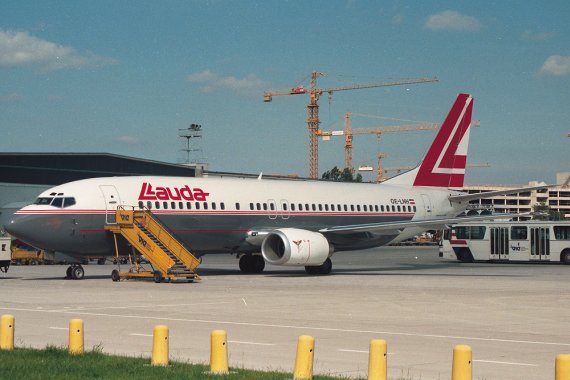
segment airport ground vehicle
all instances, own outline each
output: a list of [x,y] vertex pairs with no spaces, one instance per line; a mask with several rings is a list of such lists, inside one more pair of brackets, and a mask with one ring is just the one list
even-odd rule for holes
[[11,238],[9,237],[0,237],[0,271],[5,273],[7,272],[11,262]]
[[490,222],[467,222],[454,225],[451,229],[446,230],[440,244],[440,257],[447,259],[457,259],[464,262],[483,261],[549,262],[561,262],[565,264],[570,264],[570,221],[532,221],[510,222],[488,221]]

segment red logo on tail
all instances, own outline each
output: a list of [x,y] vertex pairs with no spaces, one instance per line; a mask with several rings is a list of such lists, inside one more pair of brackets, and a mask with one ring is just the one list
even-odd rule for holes
[[453,187],[463,187],[465,170],[467,157],[468,131],[471,121],[473,102],[473,98],[467,94],[459,94],[453,106],[441,127],[434,141],[430,147],[420,167],[414,182],[414,186]]

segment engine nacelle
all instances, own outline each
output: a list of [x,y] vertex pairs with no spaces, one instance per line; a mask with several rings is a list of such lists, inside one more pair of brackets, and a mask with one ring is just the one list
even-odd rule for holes
[[291,228],[282,228],[270,232],[263,241],[261,247],[261,251],[264,259],[269,263],[275,265],[298,266],[312,266],[321,265],[329,256],[332,252],[332,248],[325,237],[319,233],[306,230]]

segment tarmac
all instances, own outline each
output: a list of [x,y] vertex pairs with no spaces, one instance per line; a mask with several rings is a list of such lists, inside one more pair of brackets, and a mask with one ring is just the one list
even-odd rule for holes
[[315,336],[314,373],[366,378],[370,339],[386,339],[388,346],[388,378],[425,379],[450,379],[453,346],[466,343],[473,349],[473,379],[491,380],[554,379],[555,356],[560,353],[570,353],[570,266],[560,265],[464,263],[439,259],[437,247],[384,247],[370,250],[336,253],[333,257],[333,273],[328,276],[308,276],[303,269],[269,266],[263,274],[246,275],[239,272],[237,259],[228,255],[208,255],[198,270],[203,279],[200,283],[155,283],[149,280],[110,281],[111,265],[84,265],[86,276],[82,281],[64,280],[66,266],[12,266],[7,274],[0,273],[0,314],[15,315],[15,345],[21,347],[67,346],[69,320],[79,318],[85,321],[85,350],[96,348],[108,353],[150,357],[153,327],[162,323],[170,328],[170,359],[208,364],[211,330],[227,330],[230,367],[293,370],[297,340],[300,335]]

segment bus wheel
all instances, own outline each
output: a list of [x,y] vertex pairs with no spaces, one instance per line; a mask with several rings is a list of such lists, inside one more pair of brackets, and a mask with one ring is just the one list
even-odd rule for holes
[[570,265],[570,250],[566,249],[561,254],[561,262],[566,265]]

